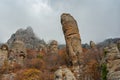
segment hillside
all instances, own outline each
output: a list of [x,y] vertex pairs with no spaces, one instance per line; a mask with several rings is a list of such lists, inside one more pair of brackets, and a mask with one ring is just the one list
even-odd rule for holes
[[120,78],[120,38],[108,39],[107,39],[100,43],[96,44],[94,43],[96,42],[92,41],[91,40],[89,44],[82,44],[81,39],[77,23],[73,16],[67,13],[63,13],[61,16],[61,24],[66,43],[66,45],[62,44],[60,44],[55,40],[51,40],[47,45],[44,40],[42,40],[37,37],[36,36],[31,27],[27,27],[26,29],[18,29],[11,37],[7,42],[6,44],[1,44],[0,49],[0,80],[119,80]]

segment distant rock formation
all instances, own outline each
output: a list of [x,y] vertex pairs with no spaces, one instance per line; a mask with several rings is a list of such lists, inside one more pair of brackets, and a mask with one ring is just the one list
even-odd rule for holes
[[45,44],[44,40],[39,40],[41,39],[37,38],[33,31],[34,30],[30,27],[26,27],[28,28],[24,30],[25,29],[20,29],[15,32],[17,33],[14,33],[11,37],[7,42],[7,43],[9,46],[10,48],[11,46],[16,39],[24,42],[26,47],[26,48],[33,49],[37,49],[41,48],[41,45],[45,45]]
[[[74,73],[78,73],[79,75],[79,71],[80,59],[80,55],[82,52],[81,38],[80,37],[79,31],[76,20],[69,14],[65,13],[64,12],[61,16],[61,21],[62,27],[66,42],[66,47],[67,53],[69,57],[69,62],[70,60],[72,67],[73,65],[73,69]],[[78,74],[77,77],[79,76]]]
[[85,44],[82,44],[82,48],[89,49],[90,49],[90,44],[89,46],[86,42]]
[[96,48],[96,44],[92,41],[90,41],[90,47],[92,48]]
[[5,61],[9,60],[8,59],[8,46],[5,44],[3,44],[0,49],[0,67],[2,67],[4,65]]
[[[12,45],[11,48],[12,52],[13,51],[15,58],[16,62],[21,65],[23,66],[24,64],[23,63],[25,58],[27,54],[26,52],[26,48],[24,42],[23,42],[19,40],[15,40]],[[11,54],[10,53],[10,55],[11,55]]]
[[25,43],[24,42],[19,40],[15,40],[12,45],[11,48],[15,53],[23,51],[21,52],[24,52],[26,55],[26,50]]
[[120,39],[120,38],[111,38],[104,40],[104,41],[97,44],[97,46],[101,47],[105,47],[110,45],[108,44],[115,43],[116,44]]
[[58,42],[55,40],[53,40],[49,43],[48,48],[48,52],[54,54],[58,54]]

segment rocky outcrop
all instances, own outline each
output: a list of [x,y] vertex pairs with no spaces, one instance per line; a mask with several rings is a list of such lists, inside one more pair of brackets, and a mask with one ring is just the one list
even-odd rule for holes
[[4,64],[4,62],[8,60],[8,46],[5,44],[3,44],[0,49],[0,66],[1,68]]
[[[69,61],[71,64],[73,68],[74,73],[78,73],[79,75],[78,71],[79,72],[80,59],[80,55],[82,52],[81,40],[80,36],[79,31],[76,20],[69,14],[65,13],[64,12],[61,16],[61,22],[64,35],[65,36],[66,46],[67,53],[69,57]],[[78,74],[77,76],[79,76]]]
[[16,60],[17,63],[23,66],[23,63],[25,58],[27,54],[26,52],[26,48],[24,42],[17,40],[15,40],[12,45],[11,48],[10,56],[15,58],[11,60]]
[[58,42],[54,40],[52,40],[48,46],[48,52],[54,54],[58,54]]
[[109,75],[107,80],[120,80],[120,71],[116,71],[118,72],[114,72],[110,74]]
[[116,44],[110,44],[109,46],[105,48],[105,53],[106,51],[105,55],[106,53],[106,63],[108,72],[107,76],[107,80],[119,80],[120,78],[120,53]]
[[97,46],[101,47],[105,47],[110,46],[108,45],[112,43],[116,44],[120,39],[120,38],[111,38],[104,40],[104,41],[97,44]]
[[12,45],[11,48],[15,53],[24,52],[26,55],[26,50],[25,43],[24,42],[19,40],[15,40]]
[[15,73],[12,73],[8,74],[3,74],[1,80],[15,80],[16,74]]
[[28,28],[24,30],[25,29],[20,29],[15,32],[17,33],[14,33],[11,37],[7,42],[7,43],[9,46],[10,47],[11,47],[13,43],[16,39],[24,42],[26,47],[26,48],[33,49],[37,49],[41,48],[41,45],[45,45],[45,44],[44,40],[39,40],[41,39],[37,38],[33,31],[34,30],[30,27],[26,27]]
[[71,71],[71,70],[66,67],[61,67],[55,72],[54,79],[55,80],[76,80],[75,76],[74,75]]
[[90,47],[92,48],[96,48],[96,44],[92,41],[90,41]]

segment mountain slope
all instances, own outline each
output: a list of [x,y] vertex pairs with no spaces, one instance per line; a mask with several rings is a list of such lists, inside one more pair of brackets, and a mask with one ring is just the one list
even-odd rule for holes
[[45,44],[44,40],[41,40],[37,37],[36,36],[34,33],[32,28],[30,27],[25,28],[27,29],[18,29],[14,34],[13,33],[11,37],[7,42],[7,43],[10,47],[11,45],[16,39],[24,42],[26,47],[26,48],[33,49],[38,49],[41,45],[45,45]]

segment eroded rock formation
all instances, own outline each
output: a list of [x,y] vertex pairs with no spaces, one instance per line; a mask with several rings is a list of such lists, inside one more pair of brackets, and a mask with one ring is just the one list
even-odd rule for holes
[[96,48],[96,44],[92,41],[90,41],[90,47],[92,48]]
[[106,56],[106,61],[108,73],[107,76],[107,80],[119,80],[120,78],[120,53],[116,44],[110,44],[109,46],[105,48]]
[[55,80],[76,80],[75,76],[74,75],[71,71],[71,70],[66,67],[61,67],[55,72],[54,79]]
[[26,47],[26,48],[31,49],[36,49],[37,50],[41,48],[41,45],[45,45],[45,44],[44,40],[42,40],[37,37],[36,36],[34,33],[33,29],[30,27],[25,28],[27,29],[18,29],[14,34],[13,33],[11,37],[7,42],[7,43],[9,46],[10,47],[11,47],[15,39],[16,40],[17,39],[23,42],[24,42],[24,43]]
[[48,51],[49,53],[58,54],[58,42],[56,40],[52,40],[49,45],[48,48],[49,48]]
[[0,67],[3,66],[5,61],[7,61],[8,57],[8,46],[5,44],[3,44],[0,49]]
[[25,58],[27,54],[26,52],[26,48],[24,42],[23,42],[19,40],[15,40],[12,45],[10,55],[13,55],[14,57],[13,61],[14,60],[16,60],[17,63],[23,66],[23,63]]
[[61,22],[64,35],[65,36],[66,46],[67,53],[69,57],[69,61],[71,64],[71,65],[73,68],[74,73],[78,73],[79,75],[78,71],[79,72],[80,59],[80,55],[82,52],[81,40],[78,27],[76,20],[69,14],[65,13],[64,12],[61,16]]

